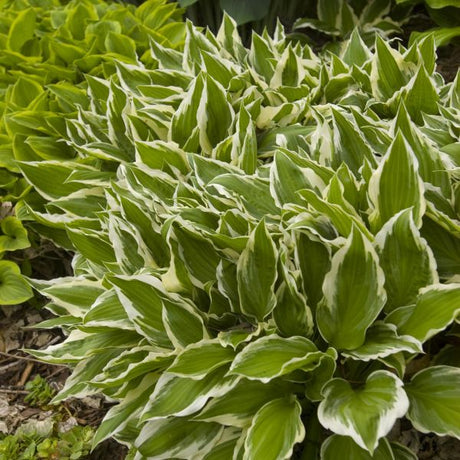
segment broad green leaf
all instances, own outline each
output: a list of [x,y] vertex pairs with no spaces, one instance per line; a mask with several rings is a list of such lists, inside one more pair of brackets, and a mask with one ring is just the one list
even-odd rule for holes
[[91,356],[79,360],[76,365],[71,374],[66,380],[64,386],[58,394],[52,400],[53,403],[58,403],[63,401],[71,395],[78,397],[84,397],[96,393],[97,389],[89,383],[94,377],[100,374],[106,363],[115,357],[119,350],[112,348],[108,348],[105,350],[99,350]]
[[223,433],[217,444],[213,447],[212,451],[203,457],[203,460],[221,460],[233,458],[233,455],[237,445],[241,438],[241,431],[237,429],[231,427],[227,427],[223,429]]
[[363,460],[395,460],[392,450],[392,448],[386,438],[381,439],[376,449],[372,455],[353,441],[353,439],[347,436],[340,436],[335,434],[326,438],[321,447],[321,460],[340,460],[344,459]]
[[105,390],[120,386],[132,381],[136,382],[136,379],[149,373],[153,373],[157,381],[159,377],[158,372],[164,371],[174,359],[174,352],[169,350],[167,351],[154,352],[149,344],[132,348],[118,354],[112,360],[108,361],[100,373],[93,378],[91,382],[92,386]]
[[409,411],[407,416],[411,421],[416,429],[424,433],[433,432],[440,436],[446,435],[460,438],[460,369],[448,366],[432,366],[417,373],[405,387],[409,397],[410,405]]
[[251,234],[246,247],[239,259],[237,269],[238,291],[241,309],[244,314],[262,321],[274,309],[276,302],[276,297],[274,291],[274,287],[277,277],[277,251],[271,236],[268,231],[264,220],[262,220]]
[[244,24],[252,21],[256,21],[261,19],[268,14],[269,2],[266,0],[257,0],[250,2],[226,0],[219,0],[220,7],[234,19],[238,25]]
[[238,378],[234,377],[225,377],[226,368],[216,370],[200,380],[179,377],[168,373],[163,373],[150,397],[149,401],[145,406],[142,414],[141,421],[143,421],[171,416],[183,417],[197,412],[203,408],[209,399],[221,396],[228,392],[236,385]]
[[33,8],[28,8],[20,12],[16,17],[10,27],[6,44],[7,48],[12,51],[20,52],[24,44],[29,40],[33,38],[36,25],[36,14]]
[[308,373],[302,381],[304,381],[305,389],[305,396],[310,400],[314,402],[320,401],[323,399],[322,390],[325,384],[331,380],[336,370],[338,354],[334,348],[329,348],[319,358],[317,367]]
[[64,343],[57,345],[53,345],[44,350],[37,350],[27,349],[28,353],[45,361],[58,364],[69,363],[78,363],[85,357],[96,355],[101,352],[105,352],[111,350],[124,350],[136,346],[139,341],[139,336],[136,332],[128,331],[105,329],[97,334],[83,332],[77,329],[72,330]]
[[105,46],[107,51],[118,54],[122,56],[126,57],[133,61],[137,61],[136,47],[136,43],[129,37],[125,35],[119,34],[112,31],[107,34],[105,41]]
[[248,213],[256,218],[261,220],[267,215],[279,215],[279,209],[275,203],[270,193],[269,181],[253,176],[241,176],[233,173],[219,175],[208,184],[208,190],[214,189],[221,195],[235,202],[236,207],[238,207],[237,203],[241,203]]
[[369,185],[369,197],[374,209],[369,219],[374,229],[378,230],[390,219],[399,212],[408,208],[412,208],[414,221],[417,227],[421,227],[421,222],[426,206],[424,196],[424,185],[418,173],[418,163],[412,150],[404,138],[401,132],[398,132],[389,150],[371,177]]
[[337,434],[350,437],[362,448],[366,450],[372,455],[379,444],[379,440],[389,432],[397,419],[405,415],[409,406],[409,400],[403,389],[403,382],[393,374],[387,371],[376,371],[369,376],[363,386],[355,389],[345,380],[336,378],[327,383],[323,389],[324,398],[321,402],[318,409],[318,419],[323,426]]
[[244,106],[242,106],[237,118],[237,131],[233,137],[232,158],[237,158],[239,167],[248,174],[254,174],[257,167],[257,141],[255,125],[250,114]]
[[180,376],[198,379],[205,378],[205,376],[219,367],[233,360],[235,353],[231,347],[225,349],[218,340],[213,341],[204,341],[193,344],[185,348],[177,357],[173,363],[168,369],[168,372]]
[[22,276],[19,267],[13,262],[4,260],[0,260],[0,305],[13,305],[22,303],[31,298],[33,294],[31,289],[28,284]]
[[423,225],[421,231],[422,235],[427,241],[434,254],[436,260],[438,273],[441,278],[446,279],[451,277],[460,272],[460,239],[446,229],[432,218],[427,217],[423,219]]
[[386,321],[396,325],[400,334],[411,336],[422,342],[427,340],[443,330],[454,321],[460,311],[460,284],[456,283],[450,284],[437,284],[421,289],[418,297],[415,306],[403,307],[396,310],[387,317]]
[[337,348],[351,350],[359,347],[364,344],[366,331],[380,313],[386,301],[386,294],[384,288],[384,274],[378,263],[378,257],[367,238],[355,227],[346,242],[346,243],[332,258],[331,269],[325,277],[323,285],[323,299],[317,307],[317,320],[319,329],[322,335],[327,342]]
[[436,270],[436,263],[431,250],[425,240],[420,237],[420,233],[414,222],[411,209],[400,212],[389,220],[377,234],[375,242],[380,263],[385,275],[385,288],[388,299],[384,311],[389,312],[398,307],[414,304],[420,289],[439,281]]
[[20,220],[13,216],[7,216],[1,220],[1,230],[4,235],[0,235],[0,252],[7,251],[12,251],[20,249],[24,249],[30,246],[30,243],[27,236],[27,230],[23,226]]
[[432,35],[435,41],[436,47],[446,46],[454,39],[460,35],[460,27],[442,27],[440,28],[436,28],[430,29],[424,32],[412,32],[410,39],[410,44],[416,43]]
[[247,435],[244,445],[244,451],[243,460],[249,460],[259,458],[271,460],[287,459],[291,457],[293,450],[295,444],[302,441],[305,436],[305,430],[301,418],[302,409],[300,404],[293,395],[289,398],[282,398],[276,399],[266,404],[257,412],[249,429]]
[[248,379],[253,380],[257,380],[266,383],[275,378],[293,371],[297,369],[301,369],[307,371],[312,370],[318,366],[319,360],[324,353],[318,351],[317,347],[310,340],[299,336],[295,337],[283,338],[276,335],[270,335],[256,340],[248,345],[237,355],[232,364],[229,373],[243,376]]
[[204,455],[210,451],[217,442],[222,434],[223,426],[215,423],[209,423],[192,421],[180,416],[180,418],[166,418],[150,421],[145,424],[142,429],[134,444],[144,458],[165,459],[181,459],[188,460],[196,455]]

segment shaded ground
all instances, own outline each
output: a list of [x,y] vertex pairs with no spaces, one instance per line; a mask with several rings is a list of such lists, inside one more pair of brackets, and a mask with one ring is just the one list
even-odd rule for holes
[[[63,336],[57,329],[50,331],[29,329],[29,327],[40,322],[48,316],[45,311],[23,306],[24,307],[1,307],[0,312],[0,433],[7,434],[14,434],[18,427],[26,425],[33,426],[54,421],[59,430],[66,431],[70,429],[75,425],[97,427],[110,406],[100,397],[87,397],[82,400],[72,399],[58,406],[53,406],[46,404],[37,406],[26,400],[30,392],[24,387],[38,375],[45,379],[53,390],[57,391],[62,388],[71,371],[64,366],[44,364],[26,355],[21,349],[26,348],[41,349],[63,340]],[[107,441],[99,446],[93,453],[85,458],[89,460],[122,460],[126,455],[127,449],[113,441]]]

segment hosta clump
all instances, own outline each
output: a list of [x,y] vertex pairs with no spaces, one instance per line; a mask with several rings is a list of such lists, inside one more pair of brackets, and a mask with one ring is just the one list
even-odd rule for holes
[[173,48],[182,45],[184,36],[184,25],[181,19],[181,11],[176,4],[152,0],[145,2],[140,8],[99,0],[62,1],[58,0],[5,0],[0,3],[1,16],[0,21],[1,56],[0,61],[0,137],[2,144],[0,155],[0,185],[2,200],[14,202],[29,192],[30,188],[20,175],[16,160],[67,159],[72,158],[73,152],[61,143],[56,146],[49,142],[46,136],[60,135],[65,128],[65,119],[77,110],[77,105],[86,106],[85,97],[81,97],[75,84],[84,84],[84,74],[108,78],[114,71],[114,62],[136,63],[140,60],[149,62],[149,39]]
[[[63,236],[75,247],[74,277],[31,283],[52,301],[47,307],[59,316],[42,327],[62,326],[70,334],[65,342],[32,354],[52,362],[70,364],[75,370],[56,400],[100,392],[119,402],[107,414],[96,435],[96,443],[110,436],[137,448],[136,458],[230,459],[335,458],[347,451],[348,458],[415,458],[415,454],[385,438],[397,419],[406,416],[420,431],[460,437],[458,349],[447,343],[446,334],[459,334],[455,321],[460,309],[458,275],[459,254],[458,189],[457,185],[459,80],[447,85],[435,71],[434,42],[429,39],[407,50],[395,50],[379,38],[372,53],[355,33],[339,55],[319,59],[309,48],[287,43],[280,27],[273,38],[254,35],[251,49],[243,48],[232,21],[226,18],[217,37],[199,33],[190,23],[183,54],[152,43],[155,70],[121,64],[111,81],[89,78],[91,111],[80,108],[76,120],[67,124],[67,144],[78,151],[78,158],[70,162],[21,162],[24,175],[50,203],[44,209],[23,206],[37,222]],[[43,180],[55,174],[59,181]]]

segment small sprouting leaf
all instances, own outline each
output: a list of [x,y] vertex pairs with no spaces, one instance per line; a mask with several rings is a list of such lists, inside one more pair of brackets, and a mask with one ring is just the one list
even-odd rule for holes
[[416,429],[424,433],[433,432],[440,436],[453,436],[460,439],[460,369],[455,367],[445,366],[432,366],[417,373],[405,387],[410,400],[410,407],[407,416],[411,421]]
[[377,317],[386,302],[386,294],[384,288],[384,274],[378,263],[378,257],[367,238],[355,227],[346,243],[333,257],[331,269],[324,279],[323,288],[324,297],[317,307],[317,319],[319,330],[327,342],[337,348],[351,350],[359,347],[364,343],[366,331]]
[[243,460],[259,459],[274,460],[280,460],[290,458],[295,444],[302,441],[305,436],[305,429],[302,422],[301,417],[302,408],[296,398],[292,396],[291,398],[282,398],[276,399],[266,404],[257,412],[249,429],[244,445],[244,451]]
[[33,295],[30,287],[21,274],[19,267],[13,262],[4,260],[0,260],[0,305],[12,305],[19,304],[26,301]]
[[391,429],[395,421],[406,414],[409,406],[409,400],[403,388],[403,382],[393,374],[387,371],[375,371],[368,377],[363,387],[353,388],[347,381],[340,378],[336,378],[327,383],[323,389],[324,400],[319,404],[318,417],[323,426],[337,434],[351,437],[359,446],[373,454],[379,443],[380,438],[384,437]]
[[24,249],[30,246],[30,243],[27,236],[27,230],[23,226],[20,220],[13,216],[10,216],[3,218],[0,224],[3,235],[0,235],[0,252],[7,251],[12,251],[20,249]]

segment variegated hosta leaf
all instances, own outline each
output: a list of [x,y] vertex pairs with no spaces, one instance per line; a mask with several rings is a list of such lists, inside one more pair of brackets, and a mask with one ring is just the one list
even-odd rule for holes
[[283,338],[276,335],[270,335],[256,340],[245,347],[235,358],[230,368],[229,374],[240,375],[252,380],[258,380],[265,383],[275,378],[293,371],[297,369],[301,369],[307,371],[315,369],[318,365],[321,357],[325,354],[319,351],[313,342],[303,337],[295,337]]
[[147,422],[143,427],[134,445],[145,458],[163,460],[175,458],[187,460],[198,454],[204,455],[209,452],[218,441],[224,428],[223,426],[215,423],[208,423],[189,420],[184,417],[177,418],[163,418]]
[[412,207],[414,220],[417,227],[421,227],[421,220],[426,208],[423,183],[418,173],[418,163],[412,150],[404,138],[402,133],[398,132],[387,154],[383,157],[379,166],[373,175],[369,183],[369,197],[374,209],[369,219],[374,229],[379,230],[389,219],[402,210]]
[[402,56],[379,36],[376,37],[376,51],[372,63],[371,80],[373,93],[378,100],[386,100],[391,98],[400,88],[406,84],[408,79],[403,70],[404,66]]
[[326,439],[321,446],[321,460],[340,460],[346,458],[357,460],[396,460],[390,444],[386,438],[382,438],[379,443],[378,446],[372,454],[355,443],[352,438],[345,436],[341,436],[334,434]]
[[159,379],[154,391],[151,395],[149,402],[145,405],[141,419],[143,421],[172,416],[176,416],[180,417],[193,414],[203,408],[207,401],[211,398],[223,395],[232,389],[240,379],[234,376],[226,377],[227,368],[216,370],[204,378],[200,380],[179,377],[172,374],[164,373]]
[[411,353],[423,353],[422,343],[410,335],[398,335],[396,327],[392,324],[380,322],[377,322],[367,330],[366,339],[363,345],[354,350],[347,351],[342,353],[343,355],[357,360],[368,361],[380,358],[384,358],[391,355],[404,351]]
[[221,344],[221,342],[217,340],[202,341],[191,345],[187,347],[180,353],[172,364],[168,369],[168,372],[179,376],[200,379],[205,377],[205,376],[219,367],[233,360],[235,353],[231,347],[224,348]]
[[460,439],[460,369],[448,366],[433,366],[418,372],[405,387],[409,397],[410,405],[409,411],[407,416],[411,421],[416,429],[423,432],[433,432],[440,436],[449,435]]
[[242,378],[232,389],[225,394],[217,398],[210,400],[199,414],[194,417],[195,420],[207,421],[220,423],[224,425],[246,428],[251,424],[253,417],[259,409],[267,403],[279,397],[279,395],[294,389],[293,385],[288,383],[275,380],[268,383],[262,383],[258,381],[249,381]]
[[424,342],[446,328],[450,324],[454,321],[460,311],[460,285],[456,283],[441,285],[440,284],[429,286],[421,290],[417,299],[415,306],[403,307],[396,310],[386,318],[386,321],[396,325],[400,334],[412,336],[421,342]]
[[344,245],[332,258],[331,270],[326,275],[323,285],[323,292],[324,296],[317,309],[317,319],[319,330],[327,342],[339,349],[351,350],[359,347],[364,343],[366,331],[380,313],[386,301],[386,294],[384,288],[384,274],[378,263],[378,258],[369,240],[354,226],[352,232]]
[[376,371],[369,376],[363,386],[354,389],[347,381],[339,378],[334,379],[327,383],[323,389],[324,398],[318,409],[318,415],[321,425],[337,434],[351,437],[360,447],[373,454],[379,443],[380,438],[384,437],[391,429],[396,420],[405,415],[409,406],[409,400],[403,388],[403,383],[392,373],[385,371]]
[[261,222],[252,233],[245,249],[238,260],[237,273],[239,299],[242,312],[261,321],[274,309],[276,302],[276,297],[274,291],[274,287],[277,277],[277,251],[271,236],[266,227],[265,220]]
[[243,459],[248,460],[257,458],[272,459],[274,460],[290,458],[295,444],[302,441],[305,435],[305,430],[301,418],[301,414],[302,410],[300,404],[294,396],[276,399],[264,405],[256,414],[248,431],[244,445],[244,452]]
[[388,298],[384,310],[388,312],[398,307],[414,303],[420,289],[428,285],[438,282],[435,260],[431,250],[424,239],[422,239],[413,219],[412,210],[408,209],[400,212],[388,221],[377,235],[375,242],[380,264],[385,274],[385,288]]
[[147,374],[138,385],[127,393],[122,402],[110,408],[98,428],[93,440],[93,447],[100,443],[109,437],[114,435],[121,430],[137,415],[138,415],[147,402],[153,388],[158,378],[153,374]]

